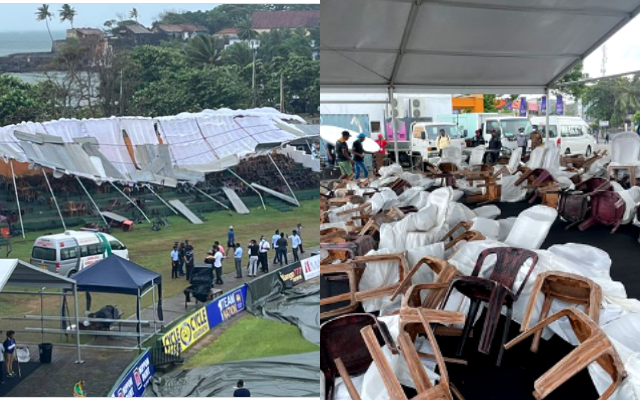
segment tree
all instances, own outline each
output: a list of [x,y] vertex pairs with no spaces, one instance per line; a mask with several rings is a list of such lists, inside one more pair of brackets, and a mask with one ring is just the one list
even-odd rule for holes
[[616,97],[615,92],[615,88],[612,82],[608,80],[600,80],[594,85],[586,89],[586,90],[583,96],[583,101],[585,106],[586,114],[595,119],[603,121],[611,121],[614,114]]
[[[563,94],[572,96],[575,99],[579,99],[584,94],[585,88],[585,84],[583,83],[581,84],[565,85],[557,87],[554,91],[557,94]],[[575,67],[565,74],[562,78],[558,80],[558,83],[562,83],[575,82],[587,78],[587,75],[583,73],[583,63],[579,62]]]
[[117,24],[117,20],[113,19],[103,22],[105,23],[103,24],[106,29],[104,30],[110,30],[116,26]]
[[494,94],[484,94],[483,98],[484,112],[495,112],[496,110],[495,103],[496,99],[496,95]]
[[246,41],[255,40],[258,36],[258,32],[252,28],[252,21],[249,17],[243,20],[236,26],[237,30],[237,35],[240,40]]
[[75,17],[77,14],[76,10],[73,8],[68,4],[63,4],[62,8],[59,10],[59,14],[61,22],[68,21],[70,22],[71,26],[72,30],[73,28],[73,21]]
[[213,65],[218,63],[224,46],[224,39],[220,38],[214,38],[213,36],[201,35],[189,40],[185,48],[185,52],[190,63],[192,64],[201,66],[206,65]]
[[129,14],[129,17],[135,20],[137,24],[139,15],[137,8],[133,7]]
[[222,51],[221,56],[221,62],[226,65],[236,65],[240,67],[244,67],[252,63],[252,51],[248,44],[243,42],[239,42],[231,45]]
[[45,21],[48,32],[53,46],[53,42],[54,42],[48,23],[49,20],[52,19],[53,15],[49,10],[49,6],[47,4],[43,4],[42,6],[37,8],[36,16],[38,21]]
[[0,74],[0,126],[13,124],[17,124],[23,121],[34,121],[38,120],[44,107],[44,105],[34,94],[29,84],[23,82],[16,78]]

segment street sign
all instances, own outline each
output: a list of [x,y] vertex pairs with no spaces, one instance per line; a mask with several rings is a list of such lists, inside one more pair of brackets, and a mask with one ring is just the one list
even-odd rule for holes
[[602,127],[608,127],[609,125],[609,121],[599,121],[599,126]]

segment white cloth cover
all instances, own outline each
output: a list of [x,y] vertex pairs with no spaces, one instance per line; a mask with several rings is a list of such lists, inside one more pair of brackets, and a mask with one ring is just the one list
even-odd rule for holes
[[459,146],[452,145],[443,149],[442,150],[442,156],[438,163],[449,162],[460,166],[462,162],[462,150]]
[[473,211],[476,215],[476,216],[491,219],[495,219],[501,214],[501,210],[496,205],[490,204],[491,205],[487,205],[475,208]]
[[619,194],[625,203],[625,210],[622,222],[622,224],[627,224],[631,222],[635,217],[637,208],[640,203],[640,187],[634,186],[627,190],[622,187],[619,183],[615,181],[611,181],[611,184],[615,192]]
[[623,133],[619,133],[613,136],[611,143],[611,166],[636,166],[640,165],[640,161],[638,159],[640,152],[640,138],[636,133],[628,132]]
[[472,219],[473,223],[470,229],[479,232],[489,239],[498,240],[500,232],[500,223],[497,221],[485,218],[479,217]]
[[537,205],[527,209],[520,213],[505,242],[508,246],[519,247],[527,249],[539,249],[546,238],[553,223],[557,216],[557,211],[553,208],[542,205]]
[[543,164],[545,152],[546,149],[543,147],[538,147],[531,151],[528,162],[526,164],[527,167],[531,169],[541,168]]
[[483,163],[484,155],[485,155],[486,149],[484,145],[479,145],[474,148],[471,152],[469,160],[469,166],[471,167],[484,164]]
[[500,180],[501,190],[501,202],[517,202],[522,201],[526,196],[528,190],[523,187],[526,185],[522,184],[516,187],[515,183],[519,178],[521,174],[519,173],[515,175],[503,175]]

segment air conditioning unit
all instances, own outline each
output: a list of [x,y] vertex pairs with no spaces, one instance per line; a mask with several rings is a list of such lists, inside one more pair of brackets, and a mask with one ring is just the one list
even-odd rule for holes
[[400,102],[396,99],[392,99],[391,103],[389,105],[388,103],[387,112],[387,116],[389,119],[396,118],[401,118],[405,117],[404,112],[404,111]]
[[410,102],[410,107],[411,114],[409,115],[413,118],[420,118],[424,116],[425,102],[425,100],[420,98],[415,98],[417,99],[411,99]]

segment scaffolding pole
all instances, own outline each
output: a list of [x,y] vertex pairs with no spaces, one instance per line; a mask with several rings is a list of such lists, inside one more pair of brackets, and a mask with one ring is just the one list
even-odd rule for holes
[[88,191],[81,181],[79,177],[76,176],[76,179],[82,188],[83,190],[90,200],[92,204],[97,211],[99,216],[100,216],[104,223],[108,229],[109,225],[106,220],[104,216],[102,215],[101,211],[93,199],[90,195]]
[[75,282],[73,286],[74,298],[75,319],[76,333],[77,358],[76,363],[80,364],[85,362],[81,359],[80,341],[80,335],[79,328],[80,330],[79,314],[78,301],[77,290],[77,285]]
[[395,162],[399,164],[400,163],[399,159],[399,155],[397,137],[397,128],[396,124],[397,122],[395,114],[393,111],[393,103],[394,95],[392,86],[389,86],[388,90],[389,102],[389,111],[392,117],[392,130],[393,134],[394,146]]
[[[549,130],[550,130],[549,122],[550,116],[551,101],[550,96],[550,90],[548,86],[546,89],[546,101],[547,103],[545,113],[545,146],[546,146],[550,136]],[[559,138],[559,133],[558,136]]]
[[19,199],[18,194],[16,180],[12,160],[10,160],[10,164],[12,175],[14,188],[16,199],[18,209],[18,213],[21,227],[22,235],[23,239],[25,239],[25,236],[23,222]]
[[177,215],[178,213],[174,208],[163,199],[152,189],[150,183],[149,185],[148,183],[144,185],[165,205],[175,214]]
[[191,187],[206,197],[220,205],[226,209],[230,211],[231,211],[230,208],[225,205],[208,194],[195,186],[196,185],[191,184]]
[[55,205],[61,221],[64,230],[66,231],[66,225],[64,220],[56,198],[53,191],[47,176],[44,168],[42,168],[42,171],[46,182],[50,192],[52,196],[52,199]]
[[230,168],[226,171],[228,171],[234,175],[236,177],[242,182],[250,188],[255,192],[257,193],[260,199],[264,210],[266,210],[266,207],[262,196],[260,192],[238,175]]
[[137,204],[121,190],[112,182],[109,182],[112,186],[130,202],[144,217],[147,221],[148,223],[152,223],[151,222],[147,216]]
[[299,202],[295,195],[295,194],[289,184],[285,177],[273,159],[270,153],[267,154],[273,164],[276,168],[286,185],[290,191],[297,204],[298,208],[300,206]]

